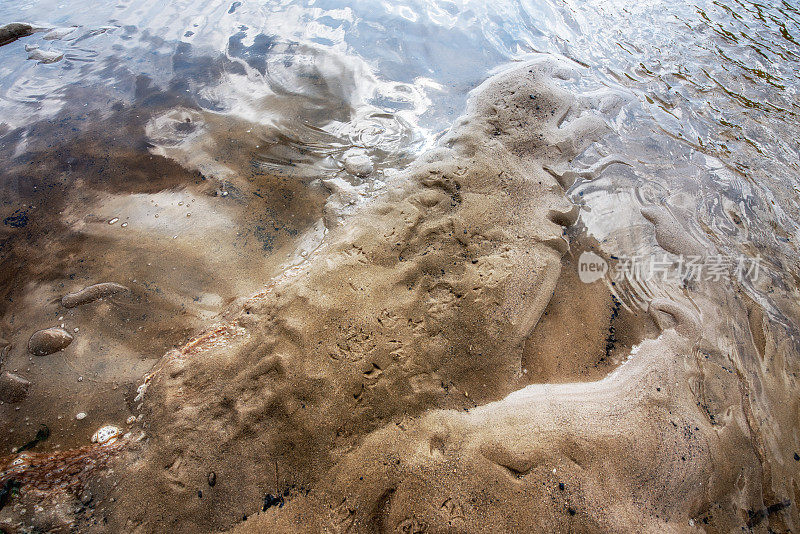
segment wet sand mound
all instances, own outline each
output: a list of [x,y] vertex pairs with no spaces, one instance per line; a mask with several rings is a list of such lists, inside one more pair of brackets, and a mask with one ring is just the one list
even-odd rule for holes
[[[470,110],[440,145],[353,214],[344,225],[332,228],[325,244],[303,265],[274,281],[267,291],[249,300],[239,315],[195,343],[166,356],[151,376],[144,399],[146,442],[126,463],[123,483],[113,493],[120,504],[111,511],[111,525],[141,525],[156,531],[166,525],[188,531],[230,525],[259,508],[277,466],[279,481],[297,487],[314,487],[338,458],[370,431],[436,407],[467,409],[503,396],[520,386],[523,343],[552,295],[566,246],[560,222],[573,211],[560,186],[541,164],[562,165],[584,148],[604,128],[601,119],[585,114],[558,127],[573,105],[569,95],[550,82],[553,66],[534,65],[495,77],[478,92]],[[142,499],[159,503],[160,513],[138,507]],[[217,476],[213,490],[202,486],[212,470]]]
[[[438,145],[371,199],[355,202],[343,224],[330,217],[325,242],[303,263],[285,272],[217,325],[163,357],[139,391],[142,425],[134,428],[108,469],[99,468],[79,486],[94,495],[85,529],[116,532],[198,532],[234,528],[234,532],[689,532],[704,528],[723,532],[772,523],[775,509],[788,498],[791,467],[769,467],[769,453],[750,403],[751,376],[738,372],[746,346],[735,344],[730,325],[749,323],[742,301],[710,284],[700,285],[691,299],[681,291],[653,298],[642,330],[658,336],[635,345],[626,361],[608,376],[593,382],[537,383],[524,372],[538,356],[524,345],[551,301],[567,246],[562,227],[574,221],[574,210],[563,194],[570,172],[558,172],[604,132],[604,122],[553,81],[568,73],[554,62],[535,62],[495,75],[476,91],[465,114]],[[568,364],[571,347],[563,347],[564,356],[539,377],[549,382],[600,378],[587,371],[587,358]],[[656,235],[675,235],[656,219]],[[589,337],[603,345],[605,326]],[[670,246],[679,251],[685,244],[673,239]],[[557,359],[552,347],[539,353]]]

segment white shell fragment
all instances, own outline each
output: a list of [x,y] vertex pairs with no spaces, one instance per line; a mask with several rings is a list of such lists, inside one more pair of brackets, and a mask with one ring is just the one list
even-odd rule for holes
[[107,425],[102,427],[98,430],[94,434],[91,439],[92,443],[104,444],[116,438],[121,434],[121,430],[117,427],[112,425]]

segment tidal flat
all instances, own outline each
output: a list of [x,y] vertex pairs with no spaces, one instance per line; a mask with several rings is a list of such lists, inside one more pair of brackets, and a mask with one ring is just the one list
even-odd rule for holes
[[799,287],[800,167],[798,79],[800,75],[800,10],[791,3],[701,2],[686,5],[552,2],[208,2],[200,4],[126,0],[90,8],[44,1],[0,5],[0,530],[4,532],[430,532],[792,532],[800,528]]

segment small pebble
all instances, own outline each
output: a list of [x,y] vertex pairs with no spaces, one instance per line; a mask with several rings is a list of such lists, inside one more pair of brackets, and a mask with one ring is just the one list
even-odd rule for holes
[[22,377],[6,371],[0,374],[0,402],[12,404],[22,401],[27,396],[31,383]]
[[115,438],[121,434],[120,429],[112,425],[106,425],[97,430],[90,440],[95,443],[103,444]]
[[82,420],[86,418],[87,414],[84,412],[80,412],[75,415],[76,420]]
[[73,340],[73,336],[62,328],[53,327],[35,332],[28,341],[28,350],[32,355],[43,356],[48,355],[59,351],[67,347]]
[[353,148],[345,152],[343,159],[345,170],[352,175],[360,177],[365,177],[371,174],[374,169],[373,163],[367,153],[362,149]]
[[128,288],[119,284],[112,282],[105,282],[88,286],[78,291],[70,293],[61,298],[61,305],[67,308],[73,308],[77,306],[91,302],[98,299],[113,295],[117,293],[128,291]]

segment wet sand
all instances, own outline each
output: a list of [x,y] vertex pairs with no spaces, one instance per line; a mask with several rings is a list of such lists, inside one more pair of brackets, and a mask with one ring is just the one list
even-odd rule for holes
[[[542,61],[498,73],[475,92],[465,113],[434,149],[371,196],[347,198],[353,192],[343,183],[314,213],[326,222],[325,240],[295,266],[271,278],[266,288],[242,303],[233,303],[214,326],[161,358],[130,405],[137,420],[124,437],[91,447],[43,457],[33,455],[3,471],[4,482],[16,476],[30,488],[0,518],[57,529],[76,521],[84,531],[145,532],[190,532],[232,529],[237,532],[526,532],[539,530],[677,532],[785,528],[797,520],[795,383],[781,380],[796,367],[796,349],[743,294],[712,282],[650,296],[647,314],[623,306],[603,282],[582,285],[575,279],[574,256],[597,245],[579,235],[562,237],[575,212],[563,193],[572,182],[564,168],[606,130],[605,122],[588,104],[557,86],[568,66]],[[659,244],[675,253],[710,246],[687,235],[673,218],[645,213]],[[93,466],[68,476],[79,482],[61,491],[59,477],[45,478],[61,463],[89,457]],[[37,516],[20,511],[45,497],[60,504]],[[89,283],[60,288],[60,297]],[[205,164],[184,159],[189,169]]]
[[[303,238],[314,234],[327,192],[304,182],[251,170],[255,146],[240,146],[234,157],[220,157],[228,147],[217,147],[216,159],[236,170],[236,179],[202,172],[151,152],[159,141],[178,151],[181,133],[203,128],[208,138],[229,142],[246,136],[233,123],[215,131],[198,116],[194,125],[148,137],[146,116],[160,116],[159,107],[141,103],[128,109],[121,106],[107,120],[119,126],[113,133],[106,131],[99,115],[75,116],[68,112],[52,123],[31,125],[34,132],[24,159],[13,158],[11,142],[6,144],[5,158],[16,163],[4,169],[0,256],[4,267],[0,272],[3,355],[2,370],[21,376],[31,384],[24,399],[18,399],[0,412],[0,421],[9,429],[0,438],[5,451],[25,444],[43,424],[50,428],[51,437],[37,448],[82,446],[103,423],[124,427],[134,411],[133,399],[143,377],[165,352],[184,343],[237,300],[258,291],[266,280],[300,258]],[[62,350],[40,356],[29,350],[29,340],[37,330],[59,327],[75,339]],[[63,301],[69,295],[100,283],[121,285],[127,289],[78,303]],[[80,421],[75,416],[81,412],[88,416]]]
[[[587,237],[583,228],[571,227],[566,234],[571,249],[562,257],[561,273],[551,299],[532,333],[525,342],[522,365],[527,383],[534,384],[595,381],[605,377],[625,360],[633,347],[646,338],[655,338],[658,333],[657,326],[646,310],[623,303],[616,287],[605,277],[591,283],[584,283],[580,281],[578,260],[583,252],[603,252],[596,240]],[[614,261],[606,256],[605,261],[610,262],[613,270]]]

